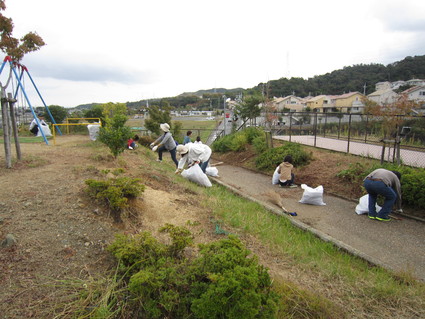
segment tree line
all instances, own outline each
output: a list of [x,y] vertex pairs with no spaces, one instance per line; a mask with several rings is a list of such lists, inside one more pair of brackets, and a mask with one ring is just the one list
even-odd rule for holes
[[[362,64],[350,66],[321,75],[306,79],[298,77],[286,78],[282,78],[275,80],[271,80],[266,83],[259,83],[256,87],[245,89],[220,89],[202,90],[191,93],[185,93],[174,97],[160,98],[148,101],[148,103],[162,108],[167,107],[175,109],[184,109],[195,108],[199,110],[221,108],[223,104],[223,95],[234,100],[239,93],[244,96],[251,95],[262,95],[270,98],[275,97],[284,97],[292,94],[300,97],[315,96],[323,94],[332,95],[338,95],[350,92],[358,91],[367,95],[375,91],[375,84],[379,82],[388,81],[392,82],[400,80],[405,81],[415,78],[421,79],[425,79],[425,55],[413,57],[409,56],[400,61],[395,62],[387,65],[373,63],[371,64]],[[143,100],[135,102],[127,102],[128,108],[144,108],[147,104],[147,100]]]

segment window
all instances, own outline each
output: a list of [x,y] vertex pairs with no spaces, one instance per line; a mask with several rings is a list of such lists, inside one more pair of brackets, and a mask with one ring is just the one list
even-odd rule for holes
[[425,96],[425,91],[419,91],[419,96]]

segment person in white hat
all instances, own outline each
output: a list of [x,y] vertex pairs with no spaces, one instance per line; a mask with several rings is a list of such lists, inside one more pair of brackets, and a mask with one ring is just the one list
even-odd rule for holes
[[189,143],[184,145],[178,145],[176,149],[181,158],[179,161],[178,166],[176,172],[177,173],[181,172],[187,163],[188,168],[198,163],[205,174],[206,169],[208,166],[209,162],[212,152],[211,148],[205,144],[199,144]]
[[178,166],[178,162],[176,156],[176,143],[170,131],[170,127],[167,123],[163,123],[159,125],[162,131],[163,131],[163,135],[162,135],[156,140],[152,143],[149,145],[151,146],[153,151],[159,150],[158,151],[158,160],[156,161],[162,162],[162,155],[165,150],[169,151],[172,159],[176,166],[177,167]]

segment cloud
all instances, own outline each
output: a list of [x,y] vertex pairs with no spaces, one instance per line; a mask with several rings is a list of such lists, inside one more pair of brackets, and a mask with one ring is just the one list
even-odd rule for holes
[[113,82],[126,84],[130,84],[136,82],[143,84],[151,83],[154,79],[153,73],[149,71],[142,71],[126,66],[122,66],[118,60],[116,64],[102,65],[98,65],[95,61],[89,62],[83,60],[80,64],[70,60],[66,61],[60,58],[49,59],[41,58],[37,58],[33,59],[29,58],[25,61],[31,74],[36,73],[39,77],[80,82]]

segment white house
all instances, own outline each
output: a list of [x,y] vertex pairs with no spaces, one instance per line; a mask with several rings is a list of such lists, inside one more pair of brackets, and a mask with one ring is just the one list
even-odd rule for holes
[[387,89],[381,89],[376,91],[372,93],[367,96],[369,100],[371,100],[375,102],[379,105],[387,105],[393,103],[397,100],[398,96],[399,95],[390,88],[385,88]]

